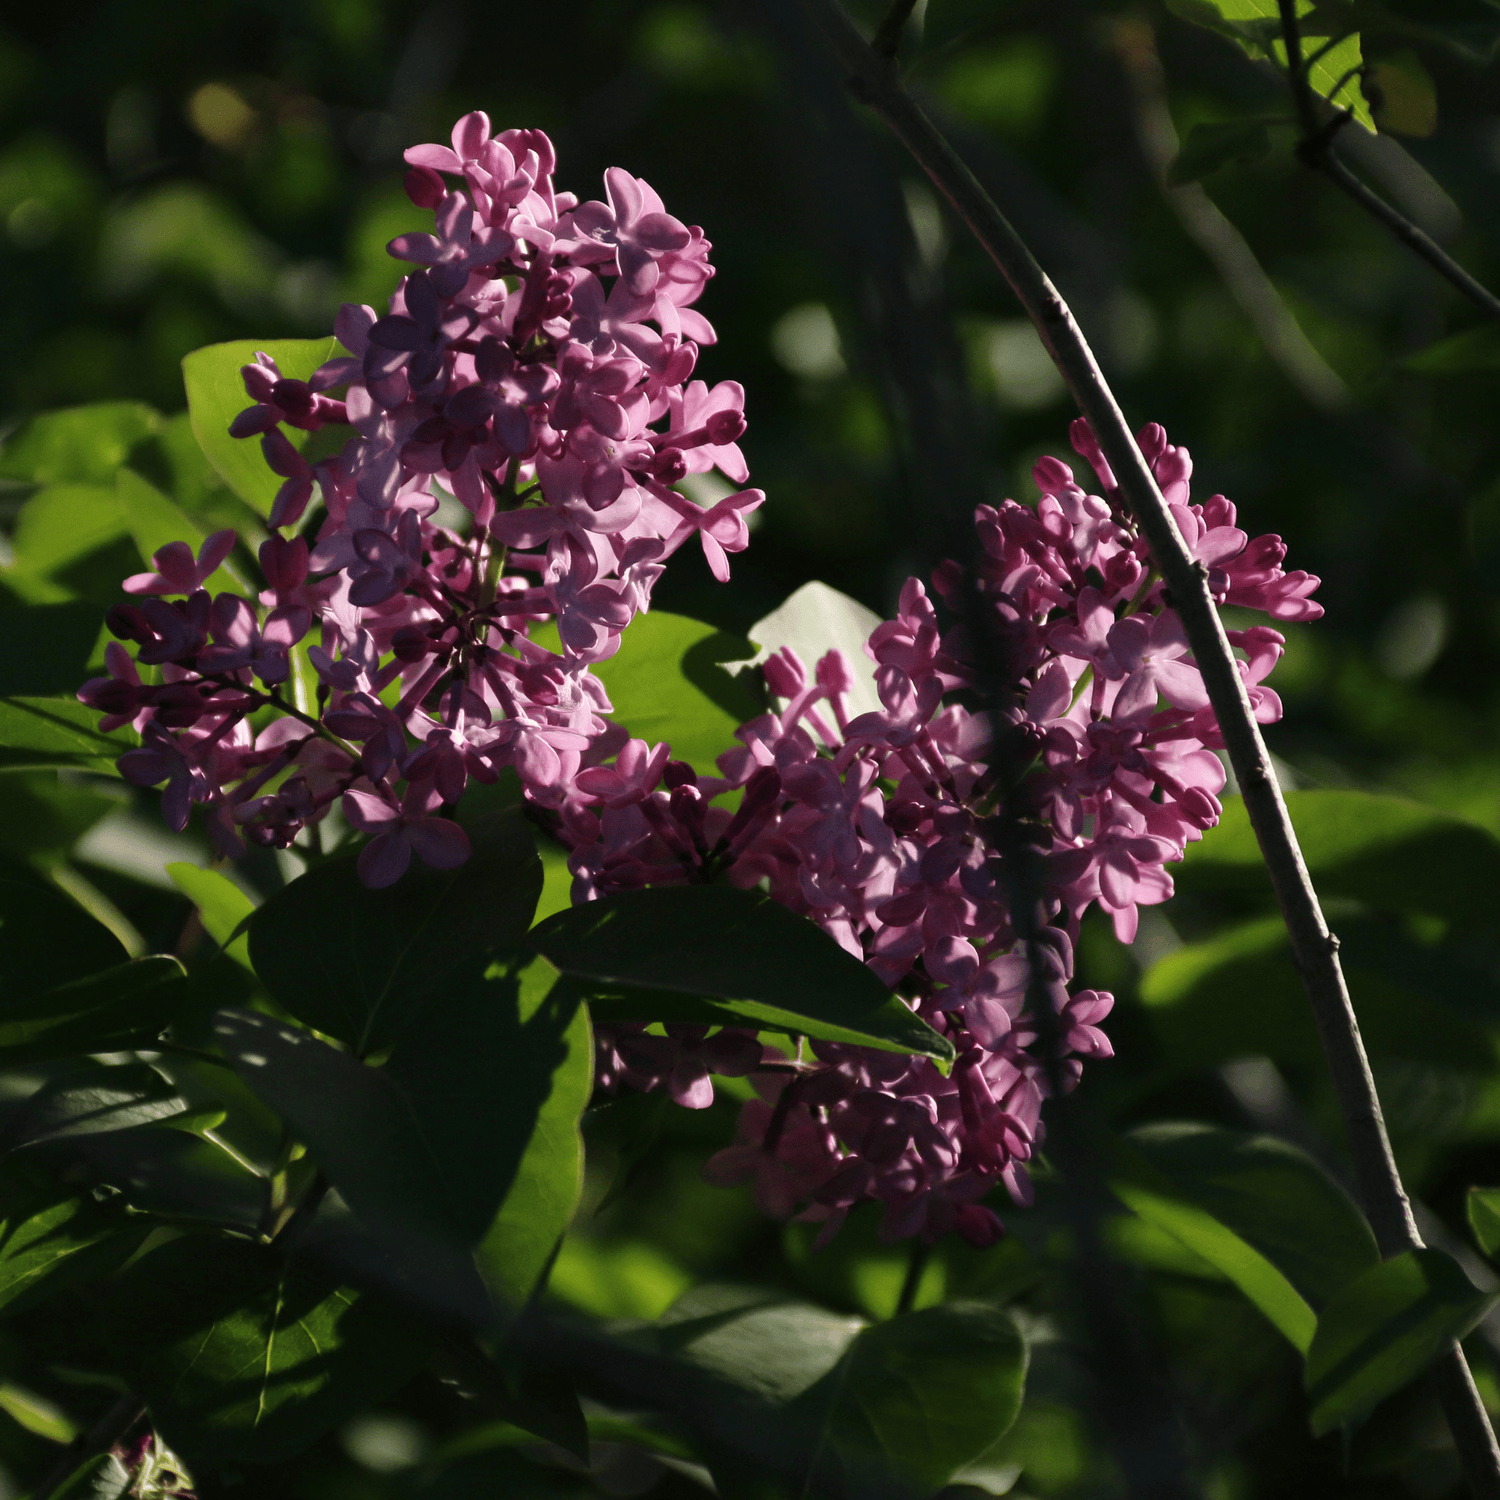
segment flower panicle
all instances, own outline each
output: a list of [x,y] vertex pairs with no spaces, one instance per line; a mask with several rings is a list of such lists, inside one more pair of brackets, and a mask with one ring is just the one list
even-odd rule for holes
[[[388,249],[410,267],[385,311],[346,305],[335,325],[345,352],[303,379],[288,376],[263,352],[241,372],[250,404],[230,425],[234,438],[258,438],[269,468],[282,479],[259,560],[268,587],[255,598],[209,590],[235,539],[219,532],[198,551],[174,541],[124,587],[138,601],[116,607],[108,623],[121,644],[80,695],[114,727],[131,723],[142,745],[121,758],[121,773],[140,786],[163,786],[164,816],[178,829],[201,804],[220,852],[233,857],[249,842],[286,847],[339,803],[348,821],[371,836],[359,860],[367,884],[388,886],[417,858],[446,869],[468,856],[467,838],[448,815],[471,779],[489,783],[512,767],[533,801],[560,808],[582,770],[613,758],[623,737],[607,721],[608,699],[591,666],[611,655],[673,553],[696,536],[719,579],[749,540],[745,517],[765,499],[745,487],[705,509],[672,486],[710,469],[745,485],[743,388],[692,380],[699,348],[716,334],[694,305],[714,273],[704,233],[673,218],[648,184],[615,167],[606,174],[604,200],[582,202],[554,186],[555,150],[539,130],[500,131],[476,111],[455,124],[450,143],[408,150],[408,194],[434,213],[433,232],[398,236]],[[313,462],[292,438],[333,424],[349,434],[339,453]],[[323,512],[314,534],[299,531],[316,495]],[[537,637],[542,624],[556,626],[557,650]]]
[[[751,1070],[758,1096],[742,1108],[738,1140],[706,1164],[711,1182],[751,1182],[765,1212],[819,1221],[827,1237],[859,1202],[881,1203],[885,1239],[955,1233],[984,1246],[1004,1230],[984,1199],[998,1184],[1019,1204],[1031,1201],[1027,1167],[1044,1138],[1043,1101],[1055,1087],[1073,1087],[1085,1061],[1113,1055],[1102,1026],[1114,997],[1073,986],[1073,954],[1084,912],[1097,903],[1125,943],[1135,939],[1140,910],[1172,895],[1168,866],[1219,819],[1225,776],[1216,721],[1184,634],[1086,425],[1074,424],[1074,447],[1093,465],[1098,493],[1086,492],[1069,464],[1048,456],[1035,465],[1040,504],[977,508],[977,567],[940,566],[933,581],[963,623],[945,632],[924,585],[908,580],[895,615],[867,641],[880,708],[851,713],[852,665],[835,650],[809,668],[785,648],[763,665],[774,709],[743,726],[711,774],[698,774],[637,740],[621,748],[614,765],[583,774],[563,812],[578,900],[653,884],[710,879],[757,887],[819,924],[952,1042],[958,1060],[947,1077],[931,1061],[821,1042],[804,1063]],[[1279,537],[1248,538],[1224,496],[1190,502],[1191,458],[1151,425],[1139,440],[1217,600],[1263,611],[1276,621],[1317,619],[1316,577],[1283,571]],[[665,1038],[601,1027],[598,1075],[604,1086],[666,1087],[687,1106],[710,1103],[702,1041],[669,1026]],[[1285,644],[1273,626],[1231,631],[1242,676],[1261,723],[1280,718],[1281,703],[1264,682]],[[1027,945],[1013,911],[1020,869],[1039,879],[1042,926]]]

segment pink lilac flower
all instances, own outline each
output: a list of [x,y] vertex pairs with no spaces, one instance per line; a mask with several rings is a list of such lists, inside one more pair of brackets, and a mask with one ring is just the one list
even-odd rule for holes
[[[971,711],[981,669],[971,653],[975,622],[945,632],[922,584],[908,580],[897,615],[869,637],[882,709],[850,718],[845,701],[853,675],[836,651],[809,669],[788,650],[763,666],[774,710],[744,725],[715,768],[684,766],[633,742],[615,763],[581,774],[562,817],[579,901],[644,885],[711,879],[765,888],[862,959],[955,1047],[958,1060],[948,1078],[931,1061],[818,1042],[802,1063],[752,1075],[759,1096],[743,1108],[737,1142],[710,1159],[704,1174],[718,1184],[752,1183],[766,1212],[818,1221],[826,1238],[858,1203],[879,1203],[884,1239],[957,1233],[984,1246],[1004,1228],[983,1200],[997,1185],[1022,1205],[1031,1199],[1026,1167],[1043,1139],[1042,1103],[1054,1087],[1074,1085],[1084,1061],[1113,1055],[1101,1024],[1114,1004],[1108,992],[1070,989],[1079,923],[1091,904],[1108,912],[1122,941],[1134,939],[1140,908],[1171,896],[1169,864],[1218,820],[1224,776],[1211,709],[1182,630],[1086,427],[1074,425],[1074,446],[1094,463],[1100,494],[1085,493],[1068,464],[1046,457],[1035,468],[1040,504],[978,508],[978,585],[1007,679],[987,721]],[[1223,496],[1189,502],[1190,458],[1152,426],[1139,439],[1216,594],[1284,618],[1316,619],[1315,579],[1283,572],[1278,538],[1248,539]],[[1045,925],[1029,959],[1009,910],[1009,867],[1022,851],[1043,856]],[[1271,626],[1250,626],[1232,635],[1264,718],[1278,716],[1280,703],[1261,684],[1284,643]],[[656,1087],[662,1079],[628,1067],[619,1053],[641,1043],[601,1027],[600,1084]],[[964,570],[947,563],[934,576],[939,592],[960,608]],[[1050,1006],[1060,1058],[1042,1056],[1036,1005]],[[743,799],[732,815],[715,801],[734,789]]]
[[[467,848],[449,813],[471,778],[490,781],[512,767],[535,802],[558,810],[575,798],[574,778],[612,762],[622,741],[591,665],[612,655],[673,551],[697,535],[718,577],[749,538],[743,517],[765,497],[747,489],[705,511],[670,487],[680,476],[715,466],[743,484],[744,391],[734,382],[686,387],[710,326],[690,309],[713,273],[703,232],[673,219],[649,186],[617,167],[605,174],[605,199],[586,202],[554,188],[555,150],[539,130],[495,131],[477,111],[456,122],[451,143],[409,150],[409,194],[434,212],[433,232],[399,235],[389,252],[412,266],[384,310],[345,306],[334,325],[345,351],[304,380],[290,378],[263,352],[241,370],[250,404],[230,425],[234,437],[259,439],[268,467],[283,479],[260,558],[266,586],[258,598],[205,591],[235,541],[226,530],[194,550],[174,541],[125,590],[145,599],[110,611],[119,645],[81,696],[114,728],[130,722],[143,737],[121,766],[139,785],[165,785],[164,806],[175,827],[199,804],[222,851],[240,853],[245,839],[287,845],[340,801],[366,843],[360,870],[372,883],[389,884],[417,857],[438,866],[461,860]],[[314,461],[302,453],[298,434],[324,428],[345,435],[340,452]],[[295,743],[266,740],[259,714],[292,721]],[[467,514],[455,530],[436,520],[443,497],[456,497]],[[296,534],[315,496],[324,507],[316,533]],[[559,650],[533,639],[546,623],[556,624]]]

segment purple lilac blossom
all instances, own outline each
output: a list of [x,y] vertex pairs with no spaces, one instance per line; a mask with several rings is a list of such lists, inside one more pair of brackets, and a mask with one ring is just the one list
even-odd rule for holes
[[[610,657],[673,552],[696,537],[720,580],[749,538],[744,518],[765,496],[746,488],[703,510],[669,486],[685,474],[716,468],[737,485],[749,478],[737,441],[745,428],[741,386],[690,381],[700,345],[714,341],[712,325],[690,308],[713,273],[703,232],[673,219],[648,185],[614,167],[606,175],[606,201],[583,202],[553,187],[554,148],[539,130],[496,133],[477,111],[458,121],[449,146],[422,145],[407,152],[412,200],[434,210],[434,233],[398,236],[389,252],[412,265],[384,312],[346,305],[335,326],[346,351],[304,381],[287,378],[263,352],[242,373],[251,404],[231,424],[233,437],[258,437],[270,469],[283,478],[260,561],[268,587],[254,600],[202,588],[234,544],[230,531],[211,536],[198,554],[174,541],[124,587],[145,600],[110,612],[114,635],[137,646],[135,661],[120,647],[80,695],[115,727],[130,722],[143,738],[121,769],[137,785],[164,785],[164,813],[179,828],[200,803],[220,853],[234,857],[248,841],[285,847],[338,803],[356,828],[371,835],[359,867],[368,884],[389,885],[417,858],[444,869],[464,860],[468,845],[449,814],[471,778],[487,783],[513,767],[534,803],[563,807],[580,772],[612,762],[624,739],[592,664]],[[310,463],[286,435],[344,423],[350,436],[337,456]],[[293,652],[301,643],[316,679],[293,712]],[[470,513],[456,530],[435,519],[444,494]],[[316,494],[324,509],[315,536],[295,533]],[[545,622],[556,623],[560,651],[534,638]],[[159,669],[143,681],[135,663]]]
[[[815,1041],[810,1059],[751,1075],[758,1096],[742,1108],[737,1141],[706,1163],[707,1179],[725,1185],[751,1182],[766,1213],[820,1222],[826,1238],[859,1202],[882,1204],[881,1236],[933,1239],[951,1230],[985,1246],[1004,1230],[984,1198],[999,1185],[1019,1204],[1031,1201],[1027,1165],[1043,1139],[1042,1105],[1055,1079],[1072,1088],[1084,1061],[1113,1055],[1100,1025],[1114,997],[1069,987],[1081,917],[1097,903],[1125,943],[1135,938],[1140,910],[1172,895],[1168,865],[1218,820],[1224,779],[1216,724],[1182,629],[1102,459],[1092,456],[1100,493],[1085,493],[1068,464],[1046,457],[1035,468],[1040,504],[978,508],[978,586],[1012,706],[985,716],[968,708],[979,674],[969,647],[970,622],[944,633],[923,585],[907,581],[897,617],[876,627],[868,643],[883,709],[848,717],[849,663],[832,651],[811,671],[787,649],[764,664],[774,710],[744,725],[712,775],[669,760],[666,747],[630,741],[611,766],[584,772],[561,813],[579,900],[642,886],[714,878],[766,890],[818,923],[953,1042],[958,1060],[947,1078],[928,1060]],[[1153,424],[1139,440],[1216,597],[1286,620],[1317,619],[1316,578],[1283,571],[1279,538],[1247,539],[1225,497],[1188,501],[1189,456]],[[659,1039],[601,1027],[598,1077],[605,1088],[666,1086],[686,1105],[708,1103],[706,1092],[685,1097],[679,1081],[701,1043],[670,1026]],[[1032,979],[1007,900],[1006,862],[1021,832],[1043,864],[1042,974]],[[1230,631],[1260,721],[1279,718],[1280,702],[1262,683],[1285,644],[1271,626]],[[1054,1008],[1061,1060],[1049,1070],[1031,1005],[1039,995]],[[947,563],[933,581],[958,613],[964,572]],[[1086,458],[1097,454],[1090,431],[1075,423],[1073,444]],[[743,793],[733,813],[719,799]]]

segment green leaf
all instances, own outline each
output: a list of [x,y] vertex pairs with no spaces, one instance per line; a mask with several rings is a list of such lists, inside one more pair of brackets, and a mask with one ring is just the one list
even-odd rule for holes
[[0,877],[0,998],[0,1006],[10,1007],[55,987],[120,964],[127,956],[118,939],[71,900],[47,885]]
[[112,484],[116,470],[126,462],[133,447],[159,430],[163,419],[151,408],[135,401],[104,402],[46,413],[30,419],[0,449],[0,478],[42,485],[73,483],[103,485]]
[[254,969],[280,1004],[302,1021],[364,1054],[387,1047],[446,987],[454,971],[517,946],[525,938],[543,878],[529,824],[519,807],[477,820],[469,829],[473,852],[468,862],[453,871],[416,870],[394,887],[372,891],[360,883],[352,856],[333,860],[295,880],[254,912],[249,929],[249,952]]
[[0,699],[0,771],[49,768],[68,768],[114,775],[116,758],[139,743],[136,736],[126,728],[106,734],[98,730],[99,712],[77,701],[76,696],[56,697],[24,695]]
[[150,1231],[151,1225],[127,1226],[118,1215],[89,1200],[21,1190],[15,1183],[6,1183],[6,1214],[0,1225],[0,1306],[14,1312],[33,1306],[64,1287],[111,1273],[133,1254]]
[[89,1457],[47,1500],[128,1500],[134,1477],[130,1470],[112,1452]]
[[839,649],[845,657],[855,682],[846,702],[850,718],[883,708],[875,683],[875,663],[865,654],[864,645],[882,618],[850,596],[816,580],[800,587],[776,609],[750,627],[746,634],[759,650],[754,660],[759,663],[776,650],[789,646],[810,671],[829,649]]
[[750,1025],[951,1061],[953,1047],[885,988],[869,969],[811,922],[759,893],[718,885],[653,888],[605,898],[556,914],[533,930],[532,941],[558,968],[581,984],[596,1018]]
[[1008,1314],[986,1303],[949,1303],[873,1325],[767,1294],[708,1285],[687,1294],[657,1324],[612,1344],[602,1339],[552,1340],[561,1352],[585,1355],[596,1374],[684,1421],[725,1495],[815,1495],[833,1500],[929,1496],[1004,1434],[1019,1409],[1027,1362],[1025,1344]]
[[1500,369],[1500,329],[1490,322],[1450,336],[1426,347],[1404,361],[1405,367],[1420,373],[1437,374],[1454,373],[1465,374],[1478,370]]
[[0,1141],[7,1152],[61,1140],[167,1122],[184,1123],[190,1106],[163,1076],[145,1063],[115,1065],[93,1064],[51,1078],[9,1117]]
[[4,780],[5,818],[0,823],[0,848],[28,862],[36,870],[50,870],[64,861],[82,835],[110,813],[119,811],[128,797],[120,783],[63,779],[54,771],[10,771]]
[[[1456,920],[1493,921],[1500,898],[1500,838],[1473,823],[1401,798],[1357,791],[1324,790],[1288,792],[1286,799],[1308,865],[1321,894],[1352,897],[1377,909],[1421,912]],[[1271,900],[1270,885],[1241,799],[1228,798],[1221,823],[1189,848],[1184,862],[1173,871],[1181,891],[1262,893]]]
[[1270,136],[1265,124],[1259,120],[1198,123],[1193,126],[1168,172],[1168,181],[1179,185],[1197,181],[1229,164],[1246,164],[1260,160],[1269,153],[1271,146]]
[[253,973],[248,936],[242,932],[232,942],[228,941],[256,909],[255,904],[236,884],[220,871],[206,870],[185,862],[174,862],[166,865],[166,872],[176,886],[197,908],[205,931],[219,945],[229,944],[225,951],[238,964]]
[[1308,1354],[1305,1377],[1314,1434],[1319,1435],[1366,1415],[1378,1402],[1422,1374],[1435,1356],[1470,1330],[1500,1298],[1500,1293],[1479,1293],[1452,1257],[1431,1248],[1406,1252],[1369,1270],[1338,1293],[1323,1310]]
[[[386,1065],[372,1068],[302,1032],[260,1015],[226,1008],[215,1019],[215,1038],[241,1077],[286,1120],[357,1216],[373,1229],[388,1228],[439,1245],[472,1247],[495,1234],[486,1258],[511,1244],[530,1254],[527,1230],[495,1219],[526,1167],[578,1170],[568,1158],[577,1116],[568,1117],[581,1091],[579,1055],[587,1051],[587,1029],[577,1025],[578,1005],[543,959],[480,973],[452,973],[439,1012],[399,1045]],[[549,1187],[529,1181],[520,1184],[521,1200],[542,1215],[570,1211],[577,1186],[571,1178]],[[539,1220],[535,1233],[550,1245],[562,1228]],[[539,1122],[549,1135],[532,1150]]]
[[1476,1240],[1486,1255],[1493,1258],[1500,1249],[1500,1189],[1479,1187],[1470,1187],[1467,1199],[1467,1215]]
[[[332,338],[285,340],[240,340],[201,348],[183,358],[182,367],[192,428],[200,446],[226,485],[262,515],[267,515],[283,480],[266,465],[258,438],[232,439],[227,431],[235,417],[253,403],[246,393],[240,371],[259,351],[271,355],[285,378],[306,379],[320,366],[338,354],[341,346]],[[306,447],[310,434],[283,424],[282,431],[299,451]]]
[[[1321,1064],[1321,1046],[1281,918],[1268,917],[1230,926],[1204,942],[1185,945],[1162,958],[1142,977],[1140,993],[1162,1046],[1163,1062],[1175,1070],[1217,1065],[1236,1057],[1261,1054],[1290,1064]],[[1418,943],[1397,925],[1373,916],[1339,921],[1343,966],[1369,1054],[1423,1062],[1465,1073],[1489,1072],[1496,1064],[1495,1021],[1500,1018],[1500,986],[1450,946]]]
[[65,484],[49,486],[32,496],[20,510],[12,540],[14,564],[0,573],[7,585],[30,604],[57,603],[81,597],[103,607],[119,598],[121,580],[135,569],[135,555],[112,474],[108,486]]
[[[1277,0],[1167,0],[1168,8],[1182,18],[1215,31],[1236,42],[1251,58],[1271,58],[1285,70],[1287,61]],[[1373,133],[1376,128],[1356,79],[1348,75],[1362,63],[1358,34],[1343,36],[1312,63],[1307,76],[1313,90],[1340,108],[1349,108],[1358,122]],[[1323,17],[1329,16],[1327,6],[1316,11],[1312,0],[1298,0],[1297,13],[1303,20],[1302,50],[1304,58],[1315,56],[1335,32]]]
[[190,997],[182,964],[173,956],[157,955],[140,958],[23,999],[6,995],[0,1002],[0,1066],[13,1067],[82,1053],[116,1051],[149,1046]]
[[655,610],[637,617],[623,634],[619,653],[594,667],[613,704],[612,718],[627,728],[632,737],[652,743],[669,742],[674,759],[686,761],[702,774],[713,774],[717,757],[735,745],[734,729],[764,711],[764,704],[748,681],[731,676],[719,663],[750,658],[755,650],[748,640],[686,617]]
[[[862,1330],[844,1354],[838,1366],[794,1403],[816,1420],[817,1445],[808,1464],[802,1492],[859,1495],[891,1473],[909,1481],[917,1493],[931,1494],[998,1440],[1011,1425],[1020,1409],[1027,1365],[1027,1347],[1009,1314],[988,1304],[956,1302],[903,1315]],[[794,1427],[803,1412],[788,1413]]]
[[[174,503],[140,475],[129,469],[122,469],[117,476],[118,491],[122,508],[146,570],[154,569],[154,553],[174,541],[185,541],[197,552],[207,533]],[[257,590],[239,569],[231,556],[201,586],[211,593],[234,592],[253,599]]]
[[1312,1159],[1284,1141],[1195,1124],[1162,1123],[1137,1130],[1127,1135],[1110,1189],[1143,1219],[1170,1234],[1233,1282],[1302,1353],[1313,1338],[1317,1309],[1379,1258],[1373,1235],[1355,1203]]
[[[578,1006],[558,1038],[565,1055],[550,1070],[548,1091],[538,1106],[535,1125],[500,1208],[477,1248],[478,1265],[488,1287],[502,1306],[520,1307],[530,1299],[576,1213],[583,1192],[585,1159],[581,1120],[594,1086],[594,1047],[587,1008]],[[523,1028],[538,1020],[547,1026],[546,1009],[552,1005],[549,965],[537,964],[523,972],[518,994],[519,1017]]]
[[229,1461],[272,1463],[290,1459],[339,1422],[381,1400],[406,1381],[430,1350],[430,1337],[381,1300],[342,1287],[308,1264],[285,1261],[269,1248],[216,1235],[189,1234],[157,1248],[133,1264],[118,1281],[100,1336],[108,1337],[107,1357],[148,1401],[152,1419],[170,1445],[194,1470]]

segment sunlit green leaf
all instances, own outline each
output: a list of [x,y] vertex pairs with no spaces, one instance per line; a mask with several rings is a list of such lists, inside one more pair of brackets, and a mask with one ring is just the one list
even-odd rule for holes
[[563,972],[579,982],[597,1018],[749,1025],[951,1060],[953,1046],[886,989],[871,971],[810,921],[760,894],[725,886],[658,887],[605,898],[554,915],[535,929],[531,939]]
[[1478,1292],[1452,1257],[1434,1249],[1408,1251],[1367,1271],[1338,1293],[1323,1310],[1308,1354],[1305,1379],[1314,1433],[1320,1434],[1364,1416],[1376,1403],[1422,1374],[1435,1356],[1472,1328],[1500,1296]]
[[[233,439],[227,430],[235,417],[252,404],[239,371],[262,351],[272,356],[285,378],[307,379],[315,370],[341,351],[335,338],[315,339],[241,340],[201,348],[183,358],[182,366],[193,432],[212,465],[230,489],[262,515],[267,515],[283,480],[267,467],[258,438]],[[283,424],[282,431],[299,451],[307,445],[310,434]]]
[[51,1078],[11,1115],[0,1138],[0,1147],[12,1151],[76,1137],[120,1131],[170,1121],[185,1123],[190,1106],[161,1074],[142,1062],[113,1065],[91,1064]]
[[[549,1254],[577,1199],[577,1123],[588,1042],[576,1002],[543,959],[480,976],[481,963],[452,973],[434,1021],[403,1039],[385,1065],[373,1068],[292,1027],[249,1012],[225,1009],[215,1018],[215,1038],[243,1079],[285,1119],[353,1210],[369,1226],[456,1247],[475,1246],[495,1234],[485,1259],[514,1248],[516,1267],[499,1266],[493,1290],[504,1299],[509,1277],[529,1285],[527,1267]],[[495,1219],[513,1187],[538,1222],[530,1227]],[[549,1164],[564,1175],[551,1186],[533,1180]],[[539,1124],[546,1135],[532,1150]]]
[[249,928],[249,951],[255,970],[277,1000],[299,1019],[364,1054],[388,1046],[447,985],[450,973],[518,945],[530,924],[542,880],[530,827],[519,807],[479,820],[468,826],[473,852],[468,862],[451,871],[413,870],[396,886],[373,891],[360,882],[352,856],[333,860],[295,880],[256,911]]
[[[535,1125],[500,1208],[477,1248],[478,1264],[488,1286],[501,1306],[518,1307],[528,1301],[576,1212],[583,1191],[584,1151],[580,1120],[592,1092],[594,1077],[594,1048],[587,1010],[579,1005],[557,1040],[565,1055],[550,1068],[548,1092],[538,1107]],[[534,1020],[544,1020],[554,977],[548,965],[536,964],[522,972],[518,992],[519,1019],[524,1030]]]
[[70,768],[114,776],[116,758],[139,743],[137,737],[126,728],[106,734],[97,729],[101,714],[72,697],[22,696],[0,699],[0,771],[41,768]]
[[122,579],[134,570],[134,552],[112,474],[108,486],[69,484],[50,485],[32,496],[21,509],[12,539],[13,564],[0,572],[7,585],[30,604],[59,603],[82,596],[101,606],[118,598]]
[[286,1261],[278,1250],[220,1236],[192,1234],[156,1248],[129,1268],[115,1291],[101,1334],[109,1335],[110,1360],[148,1401],[155,1425],[190,1467],[234,1460],[275,1463],[292,1457],[338,1422],[380,1400],[407,1379],[428,1352],[431,1337],[380,1300],[340,1286],[304,1261]]
[[231,938],[256,908],[254,903],[228,876],[217,870],[208,870],[183,862],[172,862],[165,867],[173,882],[197,907],[204,929],[215,942],[221,945],[228,943],[226,953],[242,966],[254,973],[249,954],[249,936],[243,932],[230,943]]
[[13,1182],[5,1184],[5,1216],[0,1225],[0,1306],[14,1310],[34,1304],[64,1287],[108,1273],[126,1260],[150,1231],[150,1225],[129,1226],[120,1215],[84,1198],[27,1190]]
[[746,634],[759,649],[759,659],[783,647],[793,649],[809,670],[815,669],[817,661],[832,648],[843,653],[855,682],[845,704],[850,717],[883,708],[875,684],[875,663],[865,654],[864,645],[881,619],[874,612],[847,595],[816,580],[800,587],[776,609],[750,627]]
[[1476,1239],[1485,1254],[1494,1257],[1500,1249],[1500,1188],[1470,1187],[1467,1199],[1467,1215]]
[[637,616],[622,636],[619,653],[593,668],[609,693],[615,721],[625,726],[634,738],[671,744],[673,758],[690,763],[700,774],[716,774],[716,757],[735,746],[734,729],[764,709],[750,681],[732,676],[718,663],[749,659],[755,650],[748,640],[683,616],[655,610]]
[[[1359,89],[1356,73],[1362,61],[1358,35],[1340,36],[1316,19],[1329,13],[1326,7],[1316,13],[1313,0],[1297,0],[1297,14],[1303,18],[1302,55],[1311,60],[1307,78],[1315,91],[1340,108],[1350,109],[1358,122],[1373,133],[1375,126],[1367,103]],[[1284,69],[1287,58],[1277,0],[1166,0],[1170,9],[1182,18],[1212,29],[1237,42],[1251,57],[1271,57]]]

